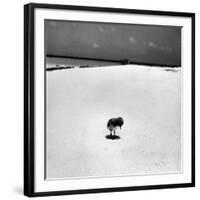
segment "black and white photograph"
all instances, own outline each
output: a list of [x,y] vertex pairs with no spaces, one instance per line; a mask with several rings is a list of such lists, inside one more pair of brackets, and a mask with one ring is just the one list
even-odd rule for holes
[[138,24],[124,24],[53,20],[45,20],[46,97],[46,179],[68,178],[75,178],[136,175],[182,173],[182,160],[181,145],[182,141],[181,124],[181,26],[165,26]]
[[195,158],[194,89],[194,49],[194,13],[126,9],[46,4],[29,4],[25,6],[24,53],[25,57],[24,78],[25,85],[24,92],[25,129],[24,138],[24,194],[28,196],[39,196],[109,192],[168,188],[191,187],[195,185]]

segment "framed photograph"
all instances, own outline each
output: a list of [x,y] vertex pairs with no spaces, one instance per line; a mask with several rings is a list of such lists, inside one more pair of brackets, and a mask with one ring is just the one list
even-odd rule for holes
[[31,197],[36,196],[59,195],[106,192],[187,187],[195,186],[195,40],[195,13],[138,10],[128,9],[46,4],[36,4],[32,3],[24,6],[24,195]]

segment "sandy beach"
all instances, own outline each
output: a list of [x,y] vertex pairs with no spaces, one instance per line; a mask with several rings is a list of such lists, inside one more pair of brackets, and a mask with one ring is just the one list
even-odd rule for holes
[[[58,70],[49,72],[46,72],[46,92],[47,101],[46,112],[47,162],[47,178],[64,178],[117,176],[132,175],[160,174],[163,173],[181,173],[181,68],[172,71],[167,68],[152,67],[133,65],[126,65],[124,66],[116,66],[81,69]],[[110,140],[105,138],[109,133],[106,126],[108,119],[120,116],[124,118],[124,124],[121,130],[116,133],[121,137],[117,140]]]

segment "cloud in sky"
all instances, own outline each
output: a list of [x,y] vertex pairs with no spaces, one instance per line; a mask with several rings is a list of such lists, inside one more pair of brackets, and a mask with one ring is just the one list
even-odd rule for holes
[[149,47],[154,48],[158,47],[158,45],[152,41],[151,40],[148,44]]
[[171,47],[165,46],[161,46],[160,48],[162,51],[169,52],[169,53],[172,52],[173,49]]
[[132,36],[131,37],[130,35],[129,40],[132,44],[135,44],[136,43],[136,39]]
[[104,32],[105,31],[104,28],[100,27],[98,27],[98,28],[100,32]]
[[99,45],[97,43],[93,43],[92,45],[94,49],[95,47],[95,49],[99,48]]
[[164,52],[170,53],[174,50],[172,48],[167,46],[159,45],[152,41],[151,40],[148,44],[148,46],[152,48],[156,48]]
[[[100,26],[99,28],[98,26],[98,30],[101,32],[105,32],[106,30],[106,29]],[[111,27],[109,30],[112,32],[116,31],[116,28],[115,27]]]

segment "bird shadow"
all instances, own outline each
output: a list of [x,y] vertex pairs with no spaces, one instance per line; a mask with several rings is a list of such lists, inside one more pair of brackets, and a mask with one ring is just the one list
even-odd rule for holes
[[114,135],[106,135],[106,137],[105,135],[106,139],[111,139],[112,140],[116,139],[120,139],[120,136]]

